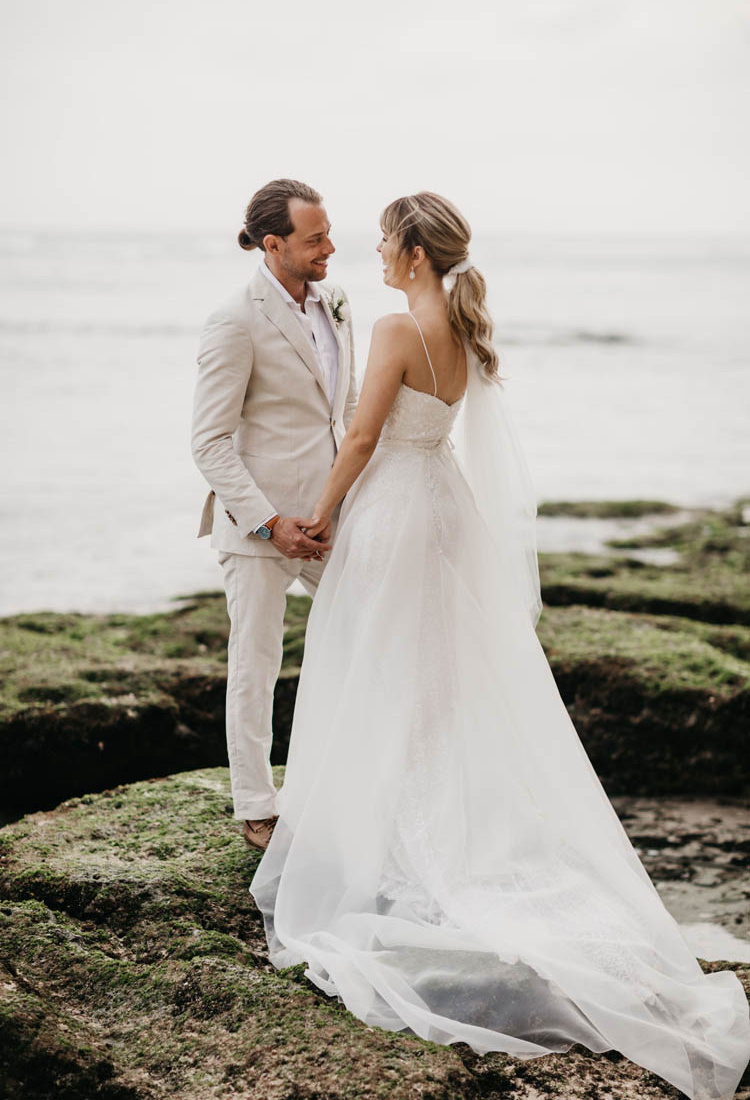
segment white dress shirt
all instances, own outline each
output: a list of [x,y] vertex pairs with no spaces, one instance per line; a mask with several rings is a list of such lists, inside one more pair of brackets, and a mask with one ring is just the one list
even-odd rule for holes
[[307,283],[304,309],[296,302],[263,261],[259,268],[271,284],[276,288],[295,315],[303,331],[311,344],[325,381],[327,394],[331,405],[335,394],[338,371],[338,342],[320,297],[320,291],[315,283]]
[[[338,375],[338,342],[320,298],[320,292],[315,283],[306,283],[305,311],[296,302],[263,261],[260,265],[260,270],[270,283],[276,288],[293,312],[312,347],[324,378],[329,401],[332,406]],[[273,513],[264,520],[265,524],[277,513]]]

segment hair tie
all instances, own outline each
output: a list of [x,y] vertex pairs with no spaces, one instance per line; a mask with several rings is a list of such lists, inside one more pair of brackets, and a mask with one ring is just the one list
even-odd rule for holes
[[453,266],[448,270],[447,275],[455,275],[464,273],[474,266],[471,256],[467,254],[466,258]]

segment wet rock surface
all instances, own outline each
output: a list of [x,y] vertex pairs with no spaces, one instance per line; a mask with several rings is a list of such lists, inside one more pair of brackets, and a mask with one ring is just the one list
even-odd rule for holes
[[[616,797],[613,803],[631,839],[668,909],[681,925],[713,925],[745,942],[745,957],[750,961],[750,805],[740,800],[673,799],[647,799]],[[706,928],[703,935],[710,941],[710,930]],[[717,935],[716,942],[719,946],[725,941]]]

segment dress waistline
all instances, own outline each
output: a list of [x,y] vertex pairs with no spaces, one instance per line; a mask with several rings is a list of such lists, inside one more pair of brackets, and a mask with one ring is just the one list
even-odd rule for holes
[[382,448],[386,449],[417,450],[429,453],[436,453],[442,450],[454,450],[454,445],[449,436],[439,441],[425,441],[389,438],[381,439],[378,443],[378,449]]

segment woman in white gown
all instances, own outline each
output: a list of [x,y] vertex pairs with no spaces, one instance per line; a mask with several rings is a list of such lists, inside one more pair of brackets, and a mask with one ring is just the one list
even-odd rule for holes
[[[482,277],[468,258],[469,225],[451,203],[425,192],[392,202],[382,216],[384,280],[407,294],[410,313],[385,316],[375,326],[359,406],[315,512],[314,534],[328,537],[331,511],[346,494],[332,552],[311,610],[278,822],[250,887],[264,919],[271,959],[278,968],[305,962],[307,977],[369,1025],[408,1031],[438,1043],[467,1042],[479,1054],[494,1050],[529,1059],[581,1043],[595,1052],[613,1048],[674,1084],[694,1100],[731,1098],[750,1054],[748,1006],[738,979],[731,971],[704,975],[627,839],[573,728],[534,630],[540,606],[533,531],[534,503],[504,404]],[[455,451],[450,438],[454,425],[463,441]]]

